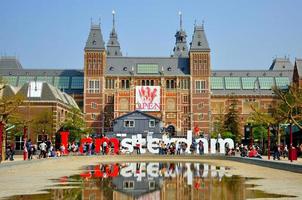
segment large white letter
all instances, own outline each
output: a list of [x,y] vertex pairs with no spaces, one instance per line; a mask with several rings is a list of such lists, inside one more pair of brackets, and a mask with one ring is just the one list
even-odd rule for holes
[[233,140],[229,138],[223,139],[219,138],[218,141],[220,148],[220,153],[225,154],[225,144],[228,143],[230,149],[233,149],[234,147],[234,142]]

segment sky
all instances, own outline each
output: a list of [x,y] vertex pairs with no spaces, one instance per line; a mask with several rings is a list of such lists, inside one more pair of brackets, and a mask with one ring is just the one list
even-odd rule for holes
[[100,18],[103,37],[107,43],[112,26],[112,10],[116,11],[116,28],[123,55],[130,56],[156,56],[165,57],[171,55],[175,42],[175,34],[179,26],[179,11],[183,12],[183,26],[188,36],[188,45],[191,40],[195,19],[197,24],[201,24],[203,20],[207,37],[211,50],[211,59],[212,69],[220,70],[235,69],[268,69],[275,57],[289,57],[293,63],[296,57],[302,58],[302,28],[301,24],[302,16],[302,0],[175,0],[50,0],[28,0],[24,1],[14,0],[0,0],[0,55],[17,56],[24,68],[83,69],[83,51],[89,32],[92,17],[94,23],[98,23]]

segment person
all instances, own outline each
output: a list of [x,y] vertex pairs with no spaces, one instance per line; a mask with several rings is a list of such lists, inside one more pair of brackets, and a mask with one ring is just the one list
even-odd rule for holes
[[200,139],[199,144],[199,154],[202,155],[204,154],[204,145],[202,141]]
[[65,155],[65,146],[62,144],[60,147],[60,152],[61,150],[60,155],[61,156]]
[[177,156],[178,155],[180,155],[181,150],[181,146],[179,142],[177,140],[176,145]]
[[105,155],[107,150],[107,142],[105,140],[103,143],[102,151],[103,155]]
[[31,160],[32,158],[33,150],[33,146],[31,142],[31,140],[30,138],[27,142],[26,146],[28,153],[28,160]]
[[279,161],[280,159],[280,148],[277,143],[276,143],[273,148],[273,152],[274,152],[273,156],[273,160],[275,160],[277,158]]
[[140,150],[141,144],[140,145],[139,140],[137,140],[136,144],[137,154],[141,154]]
[[282,154],[284,159],[286,159],[284,158],[288,156],[288,149],[287,145],[284,145],[283,151]]
[[42,142],[39,146],[40,150],[40,153],[39,158],[43,158],[41,157],[46,158],[46,153],[47,145],[43,140]]

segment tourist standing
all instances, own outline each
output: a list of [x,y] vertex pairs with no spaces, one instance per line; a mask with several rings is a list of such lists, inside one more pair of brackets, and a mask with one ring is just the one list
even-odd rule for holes
[[43,140],[42,142],[39,146],[40,150],[40,153],[39,158],[43,158],[41,157],[46,158],[46,153],[47,145]]
[[200,139],[199,144],[199,154],[202,155],[204,154],[204,145],[202,141]]

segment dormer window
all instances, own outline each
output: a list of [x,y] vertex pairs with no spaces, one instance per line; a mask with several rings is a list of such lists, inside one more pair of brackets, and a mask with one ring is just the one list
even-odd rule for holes
[[170,71],[173,69],[170,67],[168,67],[167,70]]
[[94,45],[96,45],[96,41],[94,39],[92,43]]
[[125,67],[124,66],[123,71],[127,71],[127,67]]
[[108,69],[111,71],[115,70],[114,69],[114,67],[112,66]]
[[199,46],[201,46],[201,42],[199,40],[198,45]]

